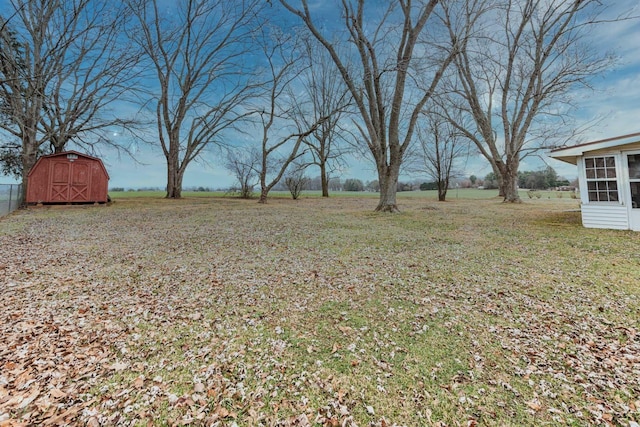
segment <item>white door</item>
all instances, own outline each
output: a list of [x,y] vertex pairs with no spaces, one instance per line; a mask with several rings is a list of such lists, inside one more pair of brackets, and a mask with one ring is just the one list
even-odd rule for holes
[[640,153],[627,153],[626,158],[629,180],[629,186],[627,194],[627,200],[629,200],[629,220],[631,230],[640,231]]

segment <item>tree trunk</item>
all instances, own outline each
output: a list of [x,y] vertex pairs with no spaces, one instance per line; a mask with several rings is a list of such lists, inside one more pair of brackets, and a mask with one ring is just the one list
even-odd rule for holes
[[394,213],[399,212],[396,201],[398,177],[399,175],[399,164],[397,167],[383,166],[383,171],[379,171],[380,195],[379,203],[375,210],[377,212],[389,212]]
[[32,141],[30,136],[25,135],[23,142],[22,165],[23,166],[22,173],[21,188],[20,201],[20,205],[22,206],[26,205],[26,198],[28,183],[28,175],[31,170],[35,164],[37,160],[37,147],[34,147],[35,143]]
[[65,148],[66,142],[65,140],[61,140],[61,138],[55,135],[50,138],[50,142],[51,146],[53,146],[54,150],[54,153],[57,154],[63,152]]
[[507,170],[502,178],[501,189],[504,193],[503,195],[505,203],[521,203],[521,200],[519,196],[517,184],[517,168]]
[[497,165],[493,165],[494,174],[496,178],[499,191],[498,196],[504,198],[506,193],[504,186],[505,181],[504,176],[506,173],[506,169],[503,163],[499,162]]
[[326,165],[323,163],[321,163],[320,166],[321,177],[321,181],[322,197],[329,197],[329,180],[326,171]]
[[263,155],[262,163],[262,167],[260,173],[259,182],[260,180],[260,195],[258,203],[262,204],[266,204],[269,191],[270,190],[267,185],[266,180],[266,160]]
[[263,187],[261,190],[261,193],[259,198],[258,203],[262,204],[266,204],[267,202],[268,191],[267,189]]
[[181,199],[182,181],[182,174],[180,173],[180,169],[178,165],[178,160],[177,156],[172,156],[168,159],[167,178],[167,193],[165,198],[172,199]]

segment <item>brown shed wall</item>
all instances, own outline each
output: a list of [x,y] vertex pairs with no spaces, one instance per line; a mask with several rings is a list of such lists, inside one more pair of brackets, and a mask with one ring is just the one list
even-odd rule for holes
[[28,175],[27,194],[27,203],[76,203],[107,202],[108,192],[108,175],[104,166],[99,159],[72,151],[41,157]]

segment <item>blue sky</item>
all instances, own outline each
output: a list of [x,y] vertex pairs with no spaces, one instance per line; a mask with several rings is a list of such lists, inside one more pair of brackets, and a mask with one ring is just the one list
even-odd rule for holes
[[[576,95],[579,108],[574,114],[580,122],[602,116],[602,122],[597,126],[585,132],[576,143],[633,133],[640,132],[640,42],[640,21],[633,20],[613,23],[599,28],[594,36],[594,47],[603,50],[614,50],[619,58],[618,65],[605,76],[594,81],[594,90]],[[159,146],[152,148],[140,145],[137,149],[138,164],[124,155],[120,156],[110,150],[104,148],[102,157],[110,176],[110,187],[121,187],[130,188],[153,187],[163,188],[166,183],[166,163]],[[192,163],[186,171],[183,184],[185,188],[196,187],[226,188],[234,184],[234,180],[218,160],[220,156],[214,149],[204,155],[203,162]],[[558,174],[571,179],[577,175],[576,167],[543,156],[543,159],[527,158],[521,164],[521,170],[537,170],[547,164],[555,168]],[[372,162],[352,159],[349,166],[342,171],[342,178],[377,179]],[[466,163],[464,175],[468,176],[472,174],[482,177],[491,171],[487,162],[473,155]],[[623,12],[638,8],[636,0],[612,1],[610,13]],[[0,176],[0,183],[14,183],[14,179]],[[308,176],[318,176],[317,170],[309,170]],[[404,176],[400,180],[420,177]],[[320,13],[323,8],[319,6],[316,12]],[[125,145],[131,141],[122,140]],[[317,3],[326,6],[327,2]]]
[[[576,143],[591,141],[633,133],[640,132],[640,54],[640,21],[635,19],[608,24],[599,28],[593,37],[594,48],[600,50],[613,50],[619,59],[617,64],[610,72],[594,81],[594,91],[586,91],[578,95],[578,109],[575,114],[576,118],[582,121],[599,117],[603,120],[596,126],[582,134]],[[640,8],[635,0],[610,2],[611,6],[610,15],[631,11],[636,16],[640,15]],[[549,165],[555,168],[560,175],[577,176],[576,166],[545,157]]]

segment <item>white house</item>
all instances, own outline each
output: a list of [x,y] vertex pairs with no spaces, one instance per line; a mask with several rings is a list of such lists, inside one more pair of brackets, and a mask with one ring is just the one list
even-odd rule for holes
[[585,227],[592,228],[625,229],[640,231],[640,133],[626,135],[552,150],[549,156],[578,166],[578,172],[581,202],[582,222]]

